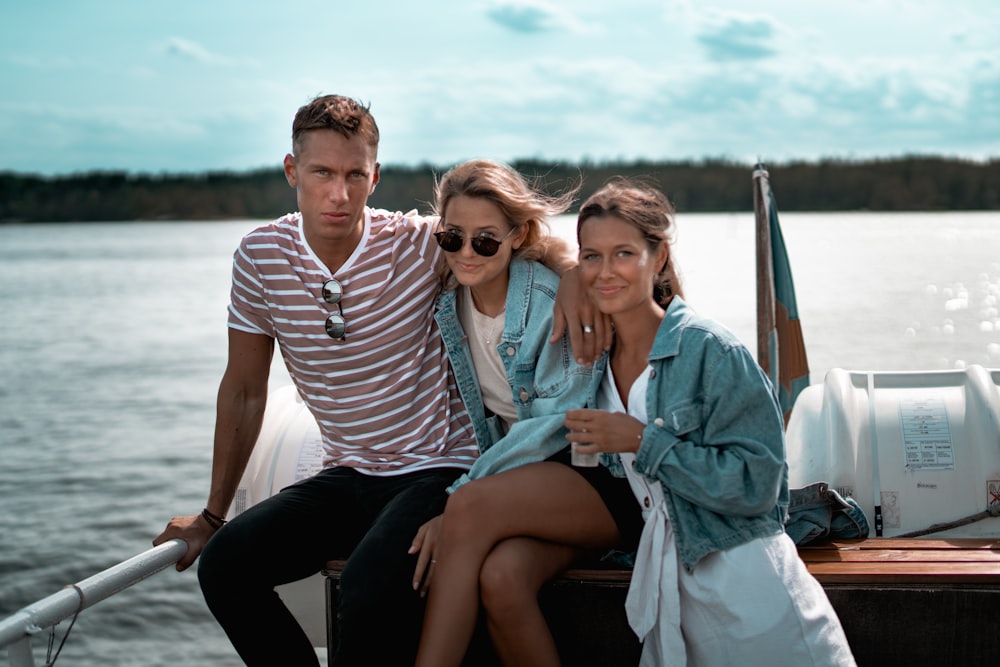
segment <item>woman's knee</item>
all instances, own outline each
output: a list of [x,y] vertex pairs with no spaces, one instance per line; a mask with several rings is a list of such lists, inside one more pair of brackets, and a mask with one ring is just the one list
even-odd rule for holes
[[494,499],[486,489],[481,485],[471,482],[462,486],[450,495],[447,501],[444,512],[444,531],[466,533],[491,525],[488,518],[495,505]]
[[505,554],[491,553],[484,562],[480,572],[479,584],[482,604],[491,616],[508,613],[520,608],[527,604],[536,604],[538,588],[521,560],[507,557]]

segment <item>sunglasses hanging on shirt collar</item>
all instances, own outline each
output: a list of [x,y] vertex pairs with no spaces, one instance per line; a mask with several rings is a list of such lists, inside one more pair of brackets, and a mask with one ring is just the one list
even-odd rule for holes
[[342,285],[336,279],[330,279],[323,284],[322,289],[322,296],[325,302],[332,305],[337,305],[338,309],[338,313],[331,314],[325,322],[325,329],[328,335],[333,339],[341,342],[346,341],[346,321],[343,316],[341,301],[343,293]]

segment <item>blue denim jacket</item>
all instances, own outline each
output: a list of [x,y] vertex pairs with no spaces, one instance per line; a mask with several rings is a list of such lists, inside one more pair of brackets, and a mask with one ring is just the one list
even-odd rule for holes
[[576,364],[571,353],[567,336],[558,344],[550,344],[555,297],[559,282],[558,276],[540,263],[515,258],[510,264],[504,329],[497,348],[505,369],[518,419],[505,435],[498,417],[486,414],[478,380],[465,334],[458,316],[457,290],[445,290],[439,297],[435,313],[462,398],[469,413],[479,446],[480,456],[468,473],[464,474],[448,489],[450,493],[469,480],[547,458],[569,445],[563,423],[566,410],[584,406],[594,369]]
[[816,482],[804,487],[790,490],[789,514],[784,529],[798,546],[827,539],[838,539],[867,537],[870,530],[867,518],[859,504],[850,497],[844,498],[826,482]]
[[[673,297],[658,331],[648,359],[652,368],[646,399],[648,419],[635,460],[635,469],[652,481],[660,480],[680,559],[689,570],[710,552],[728,549],[763,536],[782,533],[789,499],[782,416],[771,383],[739,340],[721,325],[697,315],[678,297]],[[597,393],[607,361],[607,356],[598,363],[588,405],[596,406]],[[625,475],[618,454],[604,454],[604,462],[616,474]]]

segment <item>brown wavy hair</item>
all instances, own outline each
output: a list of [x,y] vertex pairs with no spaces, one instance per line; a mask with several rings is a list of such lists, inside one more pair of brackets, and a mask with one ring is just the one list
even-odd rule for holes
[[643,180],[615,177],[587,199],[581,207],[577,222],[577,243],[583,222],[591,218],[608,216],[620,219],[634,226],[641,232],[651,248],[655,249],[664,242],[668,252],[666,261],[658,273],[658,280],[654,283],[653,296],[655,301],[665,308],[674,295],[683,297],[681,281],[671,251],[676,230],[675,209],[667,197],[659,190]]

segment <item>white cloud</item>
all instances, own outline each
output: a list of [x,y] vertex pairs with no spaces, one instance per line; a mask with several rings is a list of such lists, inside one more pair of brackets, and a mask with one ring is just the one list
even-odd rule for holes
[[24,68],[38,70],[66,70],[74,68],[76,64],[73,59],[67,56],[53,56],[46,54],[41,55],[33,54],[14,54],[3,59],[19,68]]
[[163,52],[172,57],[201,64],[222,67],[233,67],[256,66],[256,61],[246,58],[235,58],[214,52],[194,41],[180,37],[173,36],[167,39],[162,48]]
[[500,0],[486,7],[486,14],[492,21],[513,32],[528,34],[566,31],[575,33],[584,32],[584,24],[567,10],[539,0]]
[[778,53],[779,39],[784,32],[777,21],[763,14],[750,14],[742,12],[713,10],[705,15],[698,30],[697,38],[711,61],[756,60],[773,56]]
[[[862,157],[928,152],[979,157],[1000,154],[1000,4],[969,0],[942,7],[925,0],[845,1],[835,6],[782,0],[759,2],[748,12],[735,0],[714,0],[710,8],[690,0],[589,0],[571,3],[558,0],[450,0],[450,11],[425,16],[413,3],[388,9],[310,4],[308,24],[300,20],[307,7],[296,0],[286,10],[236,11],[236,3],[219,0],[182,17],[136,4],[130,13],[88,10],[46,19],[48,30],[28,36],[26,27],[43,21],[27,15],[20,30],[0,23],[0,110],[5,147],[1,168],[63,170],[65,162],[107,164],[101,148],[106,145],[119,166],[137,169],[218,167],[224,158],[236,169],[247,156],[238,144],[254,144],[252,166],[278,162],[286,149],[292,113],[315,93],[338,92],[370,102],[384,135],[381,155],[385,163],[444,163],[469,157],[579,159],[672,159],[728,156],[809,159],[850,155]],[[42,132],[37,119],[66,104],[86,115],[54,119]],[[357,30],[341,30],[344,20]]]

